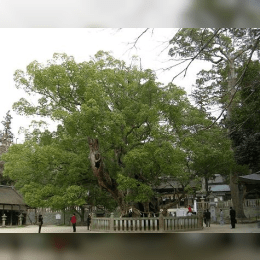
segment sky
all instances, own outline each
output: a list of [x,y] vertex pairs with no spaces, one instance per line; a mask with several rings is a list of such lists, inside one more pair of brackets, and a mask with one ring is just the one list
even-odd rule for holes
[[[65,53],[75,58],[76,62],[88,61],[98,50],[111,51],[114,57],[128,62],[133,55],[138,55],[144,69],[149,69],[156,70],[158,81],[166,84],[172,80],[173,76],[180,72],[181,67],[177,67],[173,70],[169,71],[160,70],[170,65],[167,46],[170,38],[177,29],[157,29],[148,31],[141,37],[137,43],[136,48],[132,48],[134,40],[146,29],[123,29],[119,30],[113,29],[101,29],[93,28],[89,29],[83,28],[74,29],[62,28],[44,28],[40,29],[36,28],[2,28],[0,31],[1,38],[0,47],[1,94],[0,95],[0,117],[1,122],[8,110],[11,110],[12,120],[12,131],[15,137],[14,143],[22,143],[24,139],[24,135],[19,133],[19,127],[28,128],[31,121],[36,118],[20,116],[12,110],[13,103],[24,97],[33,102],[36,99],[32,96],[27,96],[23,90],[16,88],[13,76],[15,70],[26,70],[26,66],[33,61],[36,60],[41,63],[45,63],[52,58],[54,53]],[[196,62],[190,67],[186,78],[180,76],[174,83],[183,88],[190,94],[192,89],[192,85],[195,84],[196,74],[200,69],[205,68],[205,63]],[[49,129],[55,130],[55,124],[50,122]]]

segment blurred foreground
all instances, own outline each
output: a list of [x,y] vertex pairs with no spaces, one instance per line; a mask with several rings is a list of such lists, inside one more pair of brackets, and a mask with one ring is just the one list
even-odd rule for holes
[[13,235],[7,234],[1,234],[0,239],[0,259],[27,259],[46,259],[50,260],[55,259],[86,259],[90,260],[103,259],[109,260],[114,259],[169,259],[219,259],[251,259],[249,260],[259,259],[260,247],[260,234],[194,234],[187,233],[187,234],[93,234],[31,234],[24,235],[20,234]]
[[[85,227],[77,227],[77,232],[87,232],[84,234],[72,233],[72,228],[73,227],[48,227],[43,227],[42,232],[55,231],[55,234],[0,234],[0,259],[10,260],[31,259],[46,259],[50,260],[55,259],[79,259],[79,258],[91,260],[102,259],[110,260],[121,259],[147,259],[151,260],[156,259],[182,259],[224,259],[251,259],[249,260],[259,259],[260,247],[260,234],[252,233],[260,231],[255,222],[254,224],[239,224],[235,230],[230,229],[228,224],[221,227],[218,225],[213,225],[209,228],[204,228],[201,232],[212,234],[204,234],[199,231],[182,233],[150,234],[114,234],[94,233],[92,230],[89,234]],[[11,228],[0,228],[1,233],[8,230],[15,229],[19,232],[26,229],[37,233],[37,226],[29,226],[31,227]],[[217,229],[226,231],[231,233],[223,234],[210,233]],[[57,232],[62,231],[71,232],[62,234]],[[240,230],[241,234],[232,234]],[[252,234],[242,233],[246,231]]]
[[173,27],[221,27],[225,26],[230,27],[258,27],[260,19],[260,5],[259,1],[251,0],[247,1],[239,0],[199,0],[189,1],[167,0],[162,1],[156,0],[109,0],[57,0],[53,1],[49,0],[22,0],[0,0],[0,27],[12,28],[45,27],[83,28],[88,27]]

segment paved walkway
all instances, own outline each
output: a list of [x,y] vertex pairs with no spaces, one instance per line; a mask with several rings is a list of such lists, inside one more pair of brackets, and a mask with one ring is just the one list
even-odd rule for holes
[[[250,224],[236,224],[236,228],[235,229],[231,229],[229,224],[228,224],[221,226],[218,224],[211,224],[211,226],[207,228],[207,227],[203,228],[203,230],[180,232],[183,233],[260,233],[260,227],[259,229],[256,223],[252,223]],[[0,233],[38,233],[38,226],[36,225],[28,225],[30,226],[20,227],[6,227],[4,228],[0,227]],[[50,225],[46,226],[42,226],[41,233],[73,233],[72,226],[61,226]],[[96,231],[89,231],[86,226],[78,226],[77,229],[77,233],[108,233],[110,232]],[[125,233],[127,232],[123,232],[121,233]]]

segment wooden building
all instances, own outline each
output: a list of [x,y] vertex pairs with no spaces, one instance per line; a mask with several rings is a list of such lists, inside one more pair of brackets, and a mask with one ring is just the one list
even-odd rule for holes
[[21,223],[25,224],[26,222],[26,218],[27,210],[28,206],[25,203],[22,197],[12,186],[8,186],[0,185],[0,223],[2,223],[2,216],[5,214],[7,216],[5,224],[8,226],[14,225],[18,225],[18,217],[22,212],[23,216],[23,222]]
[[259,199],[260,197],[260,176],[259,172],[252,174],[243,176],[239,176],[239,180],[241,184],[242,182],[244,189],[244,198],[247,199]]

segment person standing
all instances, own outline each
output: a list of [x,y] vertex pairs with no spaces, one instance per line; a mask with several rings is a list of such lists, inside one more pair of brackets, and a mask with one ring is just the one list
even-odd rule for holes
[[236,212],[231,206],[230,208],[230,215],[231,225],[231,229],[235,228],[236,218]]
[[207,208],[206,214],[205,212],[206,223],[206,227],[210,227],[210,222],[211,214]]
[[89,213],[87,220],[87,225],[89,231],[90,229],[91,219],[91,215]]
[[220,210],[220,225],[224,225],[224,214],[221,208]]
[[41,228],[43,224],[43,219],[42,215],[39,215],[38,221],[39,223],[39,229],[38,233],[41,233]]
[[72,218],[71,216],[71,221],[73,228],[73,232],[76,232],[76,217],[74,212]]
[[[190,215],[192,214],[192,210],[190,205],[189,204],[188,209],[187,215]],[[191,214],[189,214],[189,213],[190,213]]]

